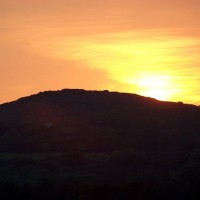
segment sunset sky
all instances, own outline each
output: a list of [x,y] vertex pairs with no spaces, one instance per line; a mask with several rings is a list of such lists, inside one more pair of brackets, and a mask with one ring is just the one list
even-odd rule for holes
[[59,90],[65,88],[80,88],[90,90],[105,90],[134,93],[157,98],[161,100],[180,101],[200,105],[200,0],[89,0],[0,0],[0,92],[0,103],[11,101],[21,97],[47,90]]

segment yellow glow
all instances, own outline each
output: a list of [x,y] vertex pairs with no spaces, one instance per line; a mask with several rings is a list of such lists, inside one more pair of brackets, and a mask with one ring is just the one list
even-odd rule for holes
[[148,90],[146,93],[145,91],[143,95],[146,96],[158,99],[159,100],[169,100],[169,98],[171,94],[166,93],[166,91],[161,89],[155,88],[151,88],[153,89],[148,89]]
[[168,100],[172,94],[171,93],[170,91],[166,91],[167,88],[170,88],[171,84],[170,82],[170,78],[165,76],[144,76],[144,77],[140,79],[138,85],[142,88],[141,90],[141,94],[161,100]]
[[175,86],[172,81],[172,77],[164,75],[143,75],[142,77],[126,80],[130,83],[137,85],[137,89],[139,94],[146,96],[154,98],[161,100],[168,100],[172,98],[173,98],[175,91],[173,90],[173,86]]
[[168,77],[156,76],[148,76],[144,77],[140,80],[139,85],[146,87],[153,88],[159,88],[164,87],[170,84],[169,81]]

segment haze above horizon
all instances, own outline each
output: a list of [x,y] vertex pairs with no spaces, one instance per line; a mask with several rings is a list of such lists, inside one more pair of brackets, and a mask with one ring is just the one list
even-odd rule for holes
[[32,1],[18,0],[1,0],[0,15],[1,30],[0,35],[0,69],[1,89],[0,103],[11,101],[21,97],[47,90],[59,90],[65,88],[82,88],[88,90],[106,90],[133,93],[168,101],[182,101],[186,103],[200,104],[200,95],[199,91],[200,75],[200,1],[196,0],[170,0],[166,1],[162,0],[103,0],[99,1],[87,0],[36,0]]

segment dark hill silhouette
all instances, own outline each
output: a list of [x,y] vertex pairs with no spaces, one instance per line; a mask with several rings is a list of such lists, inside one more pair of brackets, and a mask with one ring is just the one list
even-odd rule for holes
[[74,89],[66,89],[59,91],[49,91],[22,98],[16,101],[0,105],[0,194],[5,188],[12,193],[5,193],[10,197],[15,198],[21,195],[29,195],[27,199],[43,199],[42,193],[48,194],[48,198],[56,199],[58,194],[62,200],[66,196],[72,199],[115,199],[151,199],[189,199],[198,194],[198,186],[200,182],[200,107],[181,103],[165,102],[133,94],[104,91],[89,91]]

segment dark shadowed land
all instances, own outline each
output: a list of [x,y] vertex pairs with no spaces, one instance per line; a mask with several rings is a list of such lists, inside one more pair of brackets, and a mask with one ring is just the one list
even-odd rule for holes
[[52,91],[44,92],[9,103],[0,105],[0,194],[7,199],[55,199],[88,200],[92,199],[99,200],[136,200],[182,200],[199,199],[200,195],[199,189],[200,183],[200,107],[181,103],[163,102],[133,94],[102,91],[91,91],[67,89],[60,91]]

